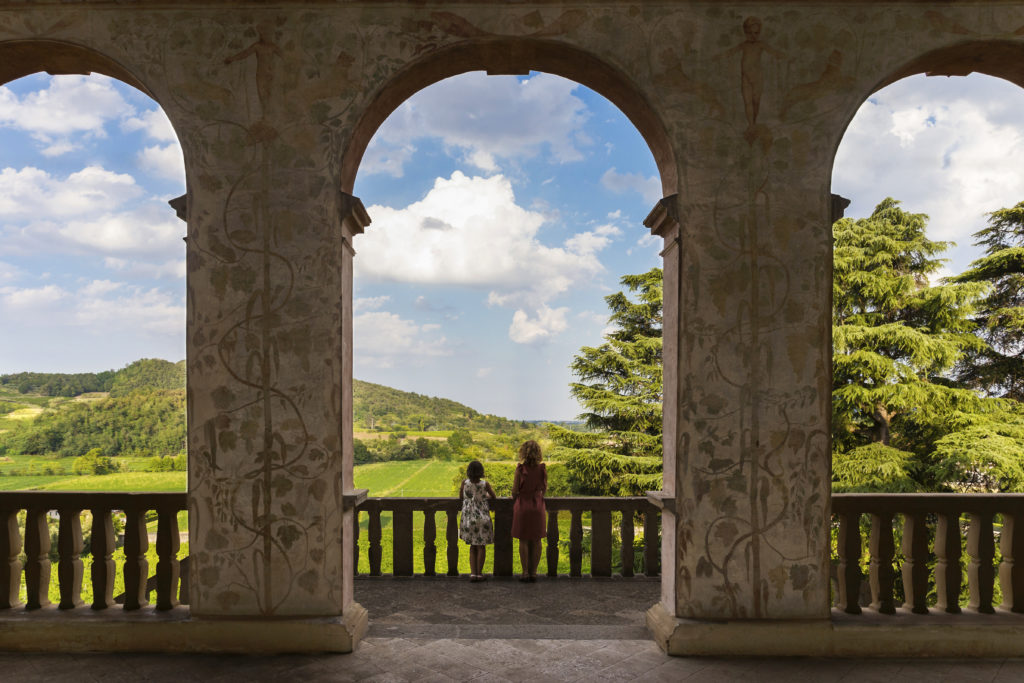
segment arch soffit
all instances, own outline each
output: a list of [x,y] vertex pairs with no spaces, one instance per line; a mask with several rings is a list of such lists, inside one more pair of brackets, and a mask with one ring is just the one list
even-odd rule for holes
[[868,91],[854,101],[850,110],[846,112],[838,135],[832,142],[832,164],[829,168],[830,175],[834,165],[835,157],[846,131],[862,104],[876,92],[904,78],[921,74],[929,76],[968,76],[974,72],[1004,79],[1024,88],[1024,42],[997,40],[979,41],[967,41],[929,51],[908,61],[873,84]]
[[675,153],[665,125],[645,95],[625,73],[580,48],[557,42],[533,39],[496,39],[463,42],[438,51],[408,64],[388,80],[374,95],[358,120],[344,150],[341,172],[341,190],[351,193],[364,152],[372,137],[390,114],[416,92],[444,79],[471,71],[484,71],[492,75],[525,75],[531,71],[540,71],[564,77],[594,90],[616,105],[636,127],[652,152],[660,174],[663,196],[673,195],[678,191]]

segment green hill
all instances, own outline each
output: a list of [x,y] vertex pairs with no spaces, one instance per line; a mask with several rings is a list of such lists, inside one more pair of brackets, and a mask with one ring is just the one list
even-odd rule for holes
[[[95,448],[108,456],[175,455],[186,449],[185,402],[185,361],[174,363],[159,359],[140,359],[117,371],[68,374],[27,372],[0,376],[0,455],[56,455],[62,457],[78,457]],[[451,400],[414,393],[356,380],[354,384],[354,416],[357,430],[396,431],[450,431],[463,429],[509,435],[532,425],[485,414]],[[100,393],[87,399],[73,397]]]
[[393,431],[400,430],[416,431],[470,429],[500,433],[514,432],[529,425],[493,415],[482,414],[472,408],[448,399],[427,396],[354,379],[353,392],[353,409],[355,425],[360,429]]

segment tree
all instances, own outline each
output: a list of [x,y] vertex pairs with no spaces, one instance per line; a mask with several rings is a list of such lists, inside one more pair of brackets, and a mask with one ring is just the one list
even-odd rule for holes
[[559,448],[556,455],[565,462],[573,488],[579,493],[599,495],[630,495],[661,487],[662,450],[661,445],[663,384],[662,377],[662,270],[655,268],[645,273],[625,276],[619,281],[628,288],[629,294],[621,291],[604,298],[611,311],[609,322],[613,329],[605,335],[605,342],[597,347],[583,347],[570,366],[578,381],[570,384],[570,392],[586,410],[579,416],[594,433],[579,433],[549,424],[549,433]]
[[116,462],[109,457],[103,455],[99,448],[88,451],[85,455],[74,459],[72,467],[73,473],[77,475],[101,475],[116,472],[119,468]]
[[973,319],[978,326],[980,336],[987,342],[987,346],[970,350],[957,367],[957,378],[962,384],[988,393],[1024,402],[1024,201],[1013,206],[990,213],[988,226],[975,233],[975,246],[985,246],[985,256],[974,261],[969,269],[950,280],[960,283],[987,283],[991,288],[981,303]]
[[[942,264],[941,254],[949,244],[930,240],[925,235],[927,215],[906,213],[895,200],[887,197],[867,219],[842,219],[833,226],[834,250],[833,315],[833,411],[834,477],[837,490],[910,490],[915,485],[926,490],[963,487],[980,478],[1002,490],[1017,487],[1021,479],[1005,448],[986,450],[1001,456],[977,465],[988,474],[967,471],[948,446],[955,442],[962,446],[978,438],[982,425],[990,431],[1015,419],[1005,402],[981,397],[973,391],[956,385],[949,373],[966,353],[976,353],[985,345],[973,332],[975,306],[988,289],[985,283],[970,281],[931,285],[929,279]],[[1024,454],[1017,442],[1017,461]]]

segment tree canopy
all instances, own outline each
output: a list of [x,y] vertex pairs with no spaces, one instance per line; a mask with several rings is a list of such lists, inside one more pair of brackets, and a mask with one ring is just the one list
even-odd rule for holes
[[577,493],[597,495],[635,495],[661,487],[662,443],[662,270],[655,268],[642,274],[624,276],[620,282],[629,289],[604,297],[610,309],[609,325],[613,329],[604,336],[605,342],[597,347],[583,347],[569,366],[578,380],[570,385],[570,391],[585,409],[579,416],[596,433],[581,433],[550,425],[549,432],[557,447],[554,456],[565,462],[573,488]]

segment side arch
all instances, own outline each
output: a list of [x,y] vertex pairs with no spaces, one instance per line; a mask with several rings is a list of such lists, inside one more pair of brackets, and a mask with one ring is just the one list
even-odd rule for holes
[[484,71],[493,75],[524,75],[532,71],[542,71],[567,78],[594,90],[616,105],[635,126],[649,146],[659,171],[664,197],[678,193],[678,180],[675,154],[666,127],[647,97],[624,72],[579,48],[558,42],[523,38],[502,38],[463,42],[440,50],[409,64],[392,76],[372,98],[357,122],[345,147],[340,179],[342,192],[351,193],[364,152],[372,137],[387,117],[416,92],[443,79],[472,71]]
[[851,101],[851,108],[844,113],[835,138],[830,141],[832,163],[829,168],[830,182],[836,154],[849,126],[862,104],[876,92],[904,78],[921,74],[929,76],[966,76],[972,73],[978,73],[1004,79],[1024,88],[1024,41],[986,40],[982,41],[967,41],[932,50],[910,60],[874,82],[870,87]]

